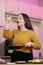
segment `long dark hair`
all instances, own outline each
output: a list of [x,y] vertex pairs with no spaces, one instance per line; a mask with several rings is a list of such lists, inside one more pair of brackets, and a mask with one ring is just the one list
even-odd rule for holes
[[30,20],[28,15],[23,13],[18,14],[21,15],[22,15],[25,23],[25,27],[28,29],[33,30],[33,28]]

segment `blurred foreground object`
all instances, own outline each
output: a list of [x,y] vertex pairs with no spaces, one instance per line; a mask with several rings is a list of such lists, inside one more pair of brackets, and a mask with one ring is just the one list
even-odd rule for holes
[[43,64],[43,59],[34,59],[32,60],[27,61],[30,62],[32,62],[35,63],[33,62],[37,63],[41,63],[42,62]]
[[0,62],[6,62],[6,61],[0,58]]

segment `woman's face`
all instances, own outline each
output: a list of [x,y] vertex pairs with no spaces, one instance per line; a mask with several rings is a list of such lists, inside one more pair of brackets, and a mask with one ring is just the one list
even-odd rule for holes
[[17,21],[18,26],[23,26],[25,23],[22,15],[19,15],[18,18],[18,23]]

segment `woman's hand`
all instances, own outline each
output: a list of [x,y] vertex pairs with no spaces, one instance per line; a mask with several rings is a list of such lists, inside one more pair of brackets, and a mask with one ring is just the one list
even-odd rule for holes
[[32,46],[33,48],[33,42],[27,42],[25,45],[25,47],[31,47]]
[[4,62],[6,61],[0,58],[0,62]]

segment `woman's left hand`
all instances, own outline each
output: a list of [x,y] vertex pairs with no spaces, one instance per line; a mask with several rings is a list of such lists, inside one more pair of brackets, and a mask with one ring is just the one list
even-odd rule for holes
[[25,45],[25,47],[29,47],[33,46],[33,42],[27,42]]

